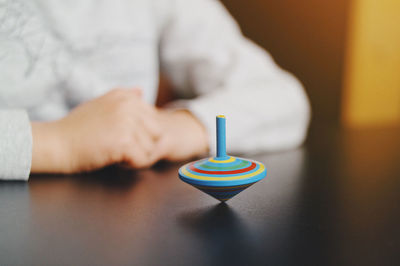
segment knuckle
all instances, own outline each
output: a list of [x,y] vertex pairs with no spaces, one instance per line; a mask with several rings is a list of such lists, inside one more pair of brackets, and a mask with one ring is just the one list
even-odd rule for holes
[[116,103],[120,109],[124,110],[122,111],[127,111],[132,110],[132,107],[137,105],[136,100],[135,98],[128,94],[127,94],[120,98],[119,98],[117,102]]
[[129,150],[133,143],[134,142],[133,137],[128,134],[120,134],[119,138],[116,141],[116,145],[114,146],[118,149],[125,151]]
[[115,88],[111,90],[110,93],[110,94],[117,95],[123,95],[125,91],[124,89],[120,88]]
[[114,89],[113,89],[109,91],[104,95],[107,97],[113,99],[117,99],[122,93],[122,89],[116,88]]
[[115,103],[112,110],[115,116],[114,119],[119,120],[117,121],[121,120],[125,122],[126,119],[130,118],[130,116],[131,110],[130,112],[131,107],[129,103],[128,104],[125,100],[115,102]]

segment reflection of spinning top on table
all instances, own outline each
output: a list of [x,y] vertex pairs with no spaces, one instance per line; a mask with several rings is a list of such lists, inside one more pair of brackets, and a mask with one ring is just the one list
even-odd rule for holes
[[179,169],[179,177],[185,182],[197,188],[215,198],[221,201],[226,201],[265,177],[267,173],[265,166],[259,162],[230,156],[226,154],[225,127],[226,120],[224,115],[220,115],[216,117],[217,131],[217,156],[204,159],[188,163]]

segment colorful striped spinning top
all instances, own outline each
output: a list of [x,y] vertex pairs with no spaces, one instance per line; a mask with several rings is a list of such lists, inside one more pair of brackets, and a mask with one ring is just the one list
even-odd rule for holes
[[223,202],[228,200],[253,184],[259,181],[265,177],[267,173],[265,166],[261,163],[256,161],[230,156],[226,154],[226,142],[225,137],[226,120],[224,115],[219,115],[216,117],[217,135],[217,156],[196,161],[186,164],[179,169],[179,176],[181,180],[193,186],[215,198]]

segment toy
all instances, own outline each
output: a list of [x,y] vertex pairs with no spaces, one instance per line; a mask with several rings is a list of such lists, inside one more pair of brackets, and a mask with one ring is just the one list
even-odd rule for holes
[[265,177],[267,173],[265,166],[261,163],[256,161],[230,156],[226,154],[226,136],[225,132],[226,124],[226,118],[222,115],[216,116],[217,136],[217,156],[203,159],[186,164],[179,169],[179,176],[181,180],[193,186],[215,198],[223,202],[228,200],[253,184],[259,181]]

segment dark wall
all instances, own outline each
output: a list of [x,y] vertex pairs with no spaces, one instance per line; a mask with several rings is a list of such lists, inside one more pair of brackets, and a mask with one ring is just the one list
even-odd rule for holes
[[313,110],[313,122],[338,122],[340,109],[340,100],[344,60],[345,42],[349,1],[343,0],[248,0],[221,0],[241,26],[243,33],[248,37],[269,51],[275,59],[279,65],[293,73],[302,81],[310,98]]

